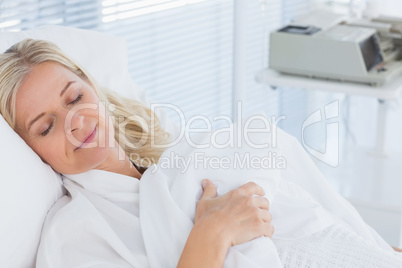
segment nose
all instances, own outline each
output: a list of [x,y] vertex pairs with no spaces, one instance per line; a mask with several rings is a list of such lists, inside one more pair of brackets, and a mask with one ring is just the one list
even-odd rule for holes
[[77,112],[72,115],[70,120],[67,120],[69,119],[68,116],[66,122],[65,122],[67,133],[71,133],[75,131],[76,130],[82,129],[84,125],[84,116],[80,114]]

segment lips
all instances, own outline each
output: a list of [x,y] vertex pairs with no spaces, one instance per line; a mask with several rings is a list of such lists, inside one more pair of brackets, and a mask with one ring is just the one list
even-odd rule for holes
[[88,144],[95,138],[97,130],[96,126],[83,140],[80,146],[75,149],[75,150],[79,149],[83,147],[87,144]]

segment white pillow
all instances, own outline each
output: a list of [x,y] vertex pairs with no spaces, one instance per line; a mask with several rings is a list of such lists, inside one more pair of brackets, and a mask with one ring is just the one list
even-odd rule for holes
[[45,218],[48,211],[55,201],[63,195],[60,177],[31,150],[25,143],[9,126],[0,115],[0,132],[1,134],[0,145],[1,150],[0,157],[1,168],[0,173],[0,211],[1,215],[0,228],[0,267],[33,267],[42,227]]
[[125,39],[119,37],[98,32],[61,26],[47,25],[26,31],[18,32],[8,32],[0,33],[0,52],[2,53],[14,44],[26,38],[41,39],[50,41],[56,44],[63,52],[76,61],[88,71],[91,75],[95,77],[99,84],[124,95],[129,94],[134,98],[142,100],[146,99],[144,91],[132,82],[127,69],[127,48]]
[[[40,159],[9,126],[0,115],[0,161],[1,165],[0,172],[0,211],[1,215],[0,226],[0,267],[34,267],[35,259],[41,231],[46,214],[55,201],[64,194],[59,175],[52,170],[48,165],[43,163]],[[56,26],[45,26],[23,32],[8,32],[0,33],[0,52],[2,53],[15,43],[26,38],[42,39],[51,41],[57,45],[67,54],[88,70],[100,84],[125,95],[145,101],[146,99],[144,91],[134,84],[130,78],[127,68],[127,50],[125,40],[114,36],[92,31]]]

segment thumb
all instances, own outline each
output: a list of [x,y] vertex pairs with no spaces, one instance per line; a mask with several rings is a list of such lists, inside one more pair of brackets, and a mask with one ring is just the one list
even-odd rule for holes
[[208,179],[204,179],[203,181],[202,179],[203,195],[202,197],[216,197],[217,193],[215,185],[209,180]]

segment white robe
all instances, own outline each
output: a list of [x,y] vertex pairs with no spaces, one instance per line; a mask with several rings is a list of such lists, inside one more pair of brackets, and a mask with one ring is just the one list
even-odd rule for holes
[[[246,155],[264,157],[267,153],[267,149],[255,149],[245,144],[232,148],[218,149],[214,147],[196,150],[185,141],[165,151],[161,159],[171,159],[174,154],[194,160],[183,173],[183,167],[169,165],[162,161],[157,165],[150,166],[140,180],[119,174],[98,170],[92,170],[81,174],[64,175],[63,183],[70,194],[59,200],[49,213],[43,231],[37,258],[37,267],[175,267],[178,261],[192,226],[197,202],[202,195],[201,180],[208,177],[217,187],[218,196],[249,181],[254,181],[264,188],[266,197],[270,200],[276,239],[291,240],[307,237],[336,224],[344,226],[359,236],[388,252],[393,250],[380,236],[363,221],[356,211],[347,201],[334,191],[295,139],[279,130],[276,148],[270,148],[270,151],[286,157],[287,168],[283,170],[234,166],[232,161],[230,168],[199,165],[195,164],[196,154],[201,152],[203,157],[227,157],[234,161],[235,153],[242,157]],[[270,238],[261,237],[246,243],[230,248],[225,258],[225,267],[283,267],[274,244]],[[254,144],[270,141],[272,137],[266,133],[253,135]],[[206,134],[196,137],[198,144],[204,144],[210,140],[211,136]],[[218,143],[222,145],[227,137],[223,134]]]

